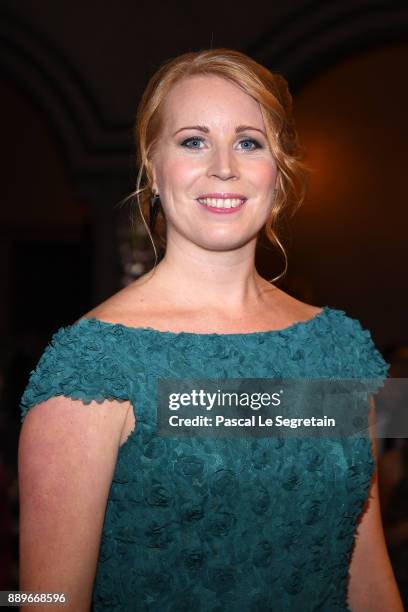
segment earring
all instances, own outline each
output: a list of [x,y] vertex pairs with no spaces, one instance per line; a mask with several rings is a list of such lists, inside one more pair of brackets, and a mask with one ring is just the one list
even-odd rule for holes
[[150,230],[153,231],[153,230],[159,210],[161,202],[160,201],[158,192],[151,197],[150,202],[149,224]]

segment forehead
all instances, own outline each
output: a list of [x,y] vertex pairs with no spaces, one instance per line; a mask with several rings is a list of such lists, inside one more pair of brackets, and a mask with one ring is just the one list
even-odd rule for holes
[[256,127],[263,128],[263,119],[258,102],[233,83],[216,75],[197,75],[182,79],[173,86],[166,97],[163,109],[164,126],[169,128],[180,127],[179,122],[184,125],[203,124],[213,126],[229,124],[233,125],[250,122]]

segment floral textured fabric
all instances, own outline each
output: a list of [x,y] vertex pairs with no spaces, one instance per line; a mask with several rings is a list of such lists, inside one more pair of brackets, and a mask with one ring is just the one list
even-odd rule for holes
[[167,438],[156,435],[156,394],[158,378],[386,378],[389,366],[375,347],[370,332],[342,311],[325,306],[315,317],[282,330],[234,334],[197,334],[186,332],[165,332],[149,328],[134,328],[87,318],[56,332],[31,375],[21,401],[22,420],[30,407],[58,394],[81,400],[85,404],[106,399],[131,400],[137,426],[120,448],[107,503],[93,596],[94,612],[267,612],[348,611],[347,594],[348,571],[358,518],[368,494],[374,463],[369,436],[344,438]]

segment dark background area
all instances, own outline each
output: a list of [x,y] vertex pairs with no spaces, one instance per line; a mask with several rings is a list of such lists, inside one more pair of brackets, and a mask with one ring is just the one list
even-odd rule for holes
[[[408,345],[407,244],[408,91],[408,7],[406,2],[349,1],[251,1],[190,3],[185,1],[148,3],[123,0],[119,3],[18,0],[0,1],[1,135],[0,271],[2,282],[0,309],[0,380],[1,426],[0,483],[4,509],[0,521],[0,538],[5,542],[0,557],[0,589],[17,588],[18,503],[17,446],[20,421],[18,403],[30,373],[51,336],[60,326],[67,326],[150,267],[155,256],[144,233],[131,230],[130,209],[117,204],[135,188],[136,173],[132,130],[137,104],[149,77],[166,60],[184,52],[213,47],[237,48],[287,78],[294,98],[295,118],[308,161],[314,169],[307,199],[282,236],[289,258],[289,272],[279,286],[308,303],[343,309],[370,330],[379,349],[391,359],[395,348]],[[279,252],[266,248],[257,259],[259,271],[268,279],[280,273],[285,263]]]

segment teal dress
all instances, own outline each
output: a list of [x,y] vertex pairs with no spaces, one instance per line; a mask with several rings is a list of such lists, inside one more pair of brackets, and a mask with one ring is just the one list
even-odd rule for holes
[[233,334],[168,332],[85,319],[58,330],[40,358],[21,399],[22,420],[32,406],[59,394],[82,400],[84,404],[105,399],[131,400],[138,425],[120,448],[108,498],[92,599],[94,612],[272,612],[347,611],[348,570],[358,518],[368,494],[371,478],[375,467],[369,437],[327,438],[242,437],[238,438],[167,438],[156,434],[156,394],[158,378],[386,378],[389,366],[375,347],[370,332],[343,311],[326,306],[312,319],[281,330]]

